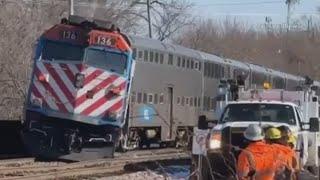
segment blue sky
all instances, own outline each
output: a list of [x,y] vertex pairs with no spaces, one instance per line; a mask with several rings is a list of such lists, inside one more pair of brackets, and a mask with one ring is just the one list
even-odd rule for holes
[[[265,22],[265,16],[271,17],[272,23],[277,24],[286,23],[286,17],[287,7],[284,0],[189,0],[195,5],[195,9],[193,13],[198,16],[205,17],[209,17],[215,19],[219,19],[227,17],[225,16],[232,17],[236,16],[238,20],[239,19],[251,24],[261,24]],[[300,0],[300,3],[295,5],[292,9],[292,14],[294,18],[299,17],[302,15],[312,16],[314,18],[320,19],[320,13],[317,12],[317,7],[320,7],[320,0]]]

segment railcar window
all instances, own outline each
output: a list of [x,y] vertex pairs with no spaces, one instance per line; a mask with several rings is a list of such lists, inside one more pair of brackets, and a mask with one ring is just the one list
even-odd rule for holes
[[198,107],[201,107],[201,98],[200,97],[196,98],[198,99]]
[[221,66],[221,74],[220,78],[224,78],[225,76],[225,67]]
[[189,98],[188,97],[184,98],[186,99],[186,105],[189,105]]
[[153,104],[153,94],[148,94],[148,102],[149,104]]
[[204,64],[204,76],[207,77],[208,77],[208,73],[209,75],[208,71],[209,67],[208,68],[208,64],[206,61]]
[[198,66],[199,64],[199,71],[201,71],[201,62],[199,62]]
[[157,53],[155,53],[155,63],[158,63],[159,61],[159,54]]
[[159,98],[159,102],[160,104],[164,104],[164,94],[160,94]]
[[187,59],[187,63],[186,68],[189,68],[190,66],[190,61],[191,60]]
[[133,59],[136,59],[137,51],[137,49],[135,47],[133,50],[133,54],[132,55]]
[[143,103],[146,104],[147,102],[147,94],[145,93],[143,93]]
[[160,56],[160,64],[163,64],[164,58],[164,54],[161,53]]
[[146,49],[144,52],[144,61],[148,61],[148,51]]
[[154,94],[154,104],[158,104],[158,94]]
[[139,103],[139,105],[142,101],[142,94],[143,93],[139,92],[137,94],[137,103]]
[[211,108],[209,109],[214,110],[216,109],[216,99],[215,98],[211,98]]
[[198,69],[198,62],[196,60],[194,63],[194,68],[197,69]]
[[180,105],[180,101],[181,101],[179,96],[178,98],[177,96],[177,105]]
[[153,62],[154,60],[154,52],[150,51],[150,62]]
[[132,92],[131,97],[131,103],[135,103],[136,101],[136,92]]
[[216,70],[217,64],[211,64],[211,73],[210,77],[213,78],[217,76],[215,76],[217,72]]
[[256,72],[252,72],[252,83],[257,85],[262,86],[263,84],[267,79],[266,75],[265,75],[261,73]]
[[138,59],[142,59],[143,57],[143,51],[138,51]]
[[195,61],[191,60],[191,67],[189,68],[193,69],[194,67],[194,62]]
[[182,96],[181,101],[181,105],[184,106],[185,102],[185,98],[186,97]]
[[214,78],[218,79],[219,77],[219,72],[220,74],[219,70],[219,66],[220,65],[216,64],[214,66]]
[[185,65],[185,58],[183,58],[182,61],[182,66],[184,69]]
[[169,54],[168,63],[169,65],[173,65],[173,55],[171,54]]
[[190,97],[190,104],[189,102],[190,106],[193,106],[193,99],[194,98]]
[[181,65],[181,57],[178,57],[177,60],[177,66],[180,67]]
[[194,106],[197,107],[197,97],[194,97]]

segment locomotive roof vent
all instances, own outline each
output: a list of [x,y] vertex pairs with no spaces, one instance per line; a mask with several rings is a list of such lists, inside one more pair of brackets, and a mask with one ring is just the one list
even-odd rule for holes
[[70,14],[69,19],[64,18],[61,20],[61,24],[67,24],[79,26],[79,25],[90,29],[97,29],[109,31],[119,31],[120,33],[120,29],[115,25],[111,22],[97,19],[83,17],[75,15],[71,15]]

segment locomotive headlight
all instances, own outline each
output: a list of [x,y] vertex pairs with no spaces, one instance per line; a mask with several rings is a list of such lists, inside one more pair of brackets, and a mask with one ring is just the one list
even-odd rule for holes
[[42,107],[42,103],[43,103],[42,99],[34,96],[31,96],[31,102],[32,106],[36,107],[40,107],[41,108]]
[[84,84],[85,75],[80,73],[77,73],[75,77],[74,87],[75,86],[77,88],[83,88]]
[[116,120],[120,119],[122,116],[122,112],[111,112],[107,115],[109,115],[109,118]]
[[221,147],[221,132],[219,131],[214,131],[210,136],[210,138],[208,142],[208,146],[209,150],[213,150],[220,149]]

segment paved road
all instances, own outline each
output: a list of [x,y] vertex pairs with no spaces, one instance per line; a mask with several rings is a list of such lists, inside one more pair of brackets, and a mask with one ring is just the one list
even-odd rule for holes
[[311,173],[307,172],[306,173],[305,171],[301,173],[299,179],[304,180],[318,180],[318,177],[313,176]]

